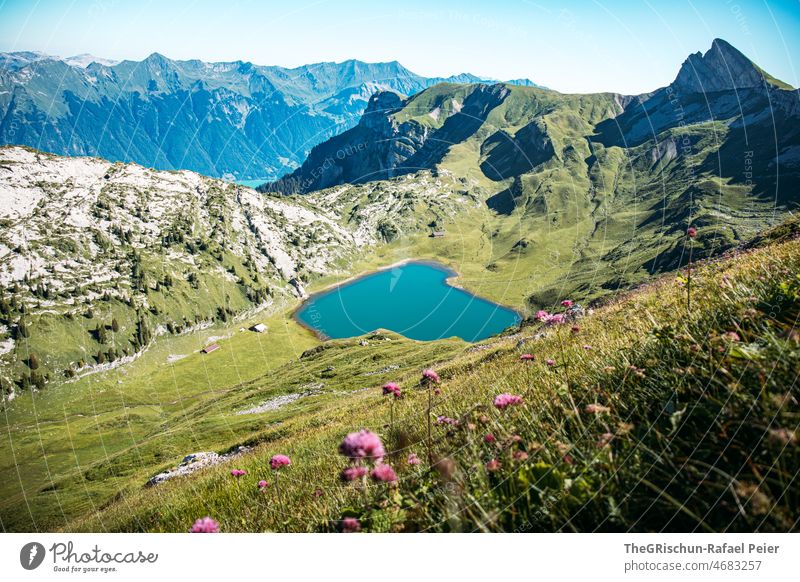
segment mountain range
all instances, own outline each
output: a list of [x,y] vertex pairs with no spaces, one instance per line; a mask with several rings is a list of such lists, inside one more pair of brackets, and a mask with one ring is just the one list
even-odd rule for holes
[[[628,96],[612,93],[567,95],[547,90],[504,84],[441,84],[408,97],[389,90],[373,95],[358,125],[314,147],[302,167],[261,190],[301,193],[345,183],[360,183],[447,165],[447,160],[468,143],[481,176],[495,182],[523,176],[545,167],[561,166],[578,149],[588,150],[580,174],[591,173],[597,166],[596,149],[616,146],[628,151],[652,140],[664,150],[656,155],[675,159],[677,141],[668,132],[690,127],[686,154],[698,143],[696,131],[719,129],[716,138],[723,154],[746,138],[750,147],[760,145],[752,139],[772,138],[774,127],[780,127],[772,153],[754,160],[763,192],[770,187],[762,181],[779,162],[788,164],[787,170],[795,172],[798,155],[798,91],[768,75],[727,42],[717,38],[706,54],[694,53],[683,64],[673,84],[641,96]],[[725,167],[721,174],[736,181],[735,168]],[[719,128],[703,124],[723,123]]]
[[[358,94],[370,101],[357,125],[315,146],[299,169],[255,191],[188,172],[169,173],[92,158],[63,158],[12,146],[0,150],[0,189],[3,205],[0,239],[0,282],[9,358],[23,375],[25,352],[13,325],[39,311],[27,324],[44,343],[37,348],[53,371],[78,369],[98,358],[80,311],[103,302],[122,324],[117,350],[142,348],[142,341],[130,339],[141,321],[151,328],[180,330],[245,313],[267,302],[303,294],[303,285],[351,274],[352,265],[379,248],[403,256],[427,257],[449,262],[480,294],[534,311],[567,294],[587,301],[647,280],[652,274],[673,270],[686,263],[685,231],[690,224],[700,231],[692,246],[695,258],[711,256],[737,244],[798,208],[800,175],[800,108],[797,91],[770,77],[729,44],[718,39],[706,54],[690,55],[670,86],[636,97],[608,94],[568,95],[545,89],[502,83],[439,83],[408,97],[392,90]],[[36,62],[74,76],[86,71],[127,79],[129,86],[153,93],[161,104],[183,93],[188,73],[210,65],[149,58],[146,71],[138,64],[72,66],[49,58]],[[346,74],[339,65],[320,66],[280,94],[305,112],[301,103],[366,77],[397,72],[397,65],[351,65]],[[245,84],[238,66],[224,65],[212,77],[253,95],[255,79],[266,85],[266,76],[253,74]],[[52,329],[63,329],[79,338],[68,351],[49,344]],[[408,91],[421,81],[408,75],[392,81]],[[432,229],[453,234],[435,242],[427,235]],[[15,75],[32,71],[30,65],[18,64]],[[329,111],[335,99],[315,104]],[[345,118],[356,110],[338,110]],[[116,128],[109,135],[128,135]]]
[[[647,530],[789,531],[797,522],[795,488],[797,399],[787,398],[797,377],[798,221],[785,219],[800,206],[800,94],[718,39],[707,52],[690,55],[670,85],[643,95],[599,94],[570,95],[528,85],[464,78],[424,80],[395,64],[328,63],[290,70],[235,63],[178,62],[155,54],[141,62],[100,63],[92,55],[61,59],[30,53],[0,54],[4,138],[35,144],[0,146],[0,429],[0,528],[17,531],[186,531],[198,516],[213,514],[227,531],[326,531],[353,511],[370,530],[548,531]],[[454,338],[419,343],[383,329],[345,340],[323,340],[297,324],[292,313],[308,293],[410,259],[438,261],[454,271],[453,284],[522,313],[521,325],[473,345]],[[395,497],[338,483],[346,460],[335,453],[344,435],[362,426],[384,433],[391,448],[452,460],[434,479],[457,479],[458,487],[441,487],[402,462]],[[290,453],[293,464],[279,491],[255,491],[275,454]],[[538,411],[532,422],[517,423],[526,409],[503,410],[495,398],[504,390],[519,392]],[[413,389],[428,368],[439,371],[443,393]],[[231,178],[274,176],[260,191],[229,182]],[[380,394],[387,381],[403,385],[403,398],[392,405]],[[485,414],[492,414],[493,440],[473,438]],[[571,324],[562,327],[538,310],[556,311]],[[187,170],[159,171],[192,165],[225,181]],[[270,504],[264,512],[247,504],[257,496]],[[197,459],[237,460],[215,468]],[[248,472],[241,482],[229,473],[234,466]],[[164,474],[176,476],[174,483],[154,485]]]
[[800,202],[800,100],[798,91],[769,75],[727,42],[717,38],[706,53],[689,55],[672,84],[645,95],[631,96],[609,93],[568,95],[544,89],[503,84],[438,84],[407,98],[392,91],[374,94],[358,125],[314,147],[303,165],[278,181],[258,187],[262,192],[302,193],[351,184],[378,184],[400,177],[428,172],[459,177],[485,205],[486,215],[474,226],[484,231],[485,243],[493,248],[489,269],[512,272],[528,254],[530,271],[540,270],[539,289],[527,297],[532,306],[545,305],[566,291],[585,296],[635,283],[654,273],[674,269],[687,260],[682,236],[690,224],[703,230],[697,251],[708,255],[730,247],[787,212],[796,211]]
[[[492,82],[467,74],[446,78],[428,78],[413,73],[396,62],[368,63],[355,60],[319,63],[290,69],[242,62],[210,63],[197,60],[175,61],[155,53],[141,61],[114,61],[84,54],[64,59],[35,52],[0,53],[0,143],[23,145],[62,155],[92,155],[115,161],[130,161],[158,169],[189,169],[209,176],[236,179],[276,178],[301,163],[312,146],[356,124],[370,96],[378,90],[391,90],[409,95],[443,81],[466,83]],[[511,83],[533,85],[526,78]]]

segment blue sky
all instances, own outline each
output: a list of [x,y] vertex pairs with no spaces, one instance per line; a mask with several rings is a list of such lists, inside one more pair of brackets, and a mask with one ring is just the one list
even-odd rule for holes
[[369,61],[397,60],[419,75],[442,76],[464,72],[505,80],[522,77],[564,92],[612,91],[638,94],[670,83],[688,53],[707,50],[715,36],[726,39],[773,75],[797,87],[800,81],[800,0],[675,0],[668,2],[621,0],[574,0],[556,1],[498,0],[489,1],[417,0],[382,2],[375,0],[208,1],[162,2],[147,0],[0,0],[0,51],[35,50],[63,56],[85,53],[116,59],[140,59],[155,51],[175,59],[197,58],[208,61],[240,60],[288,66],[353,58]]

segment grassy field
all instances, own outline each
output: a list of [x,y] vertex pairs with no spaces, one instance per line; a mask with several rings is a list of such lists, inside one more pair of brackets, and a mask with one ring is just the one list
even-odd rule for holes
[[[211,515],[225,531],[326,531],[339,529],[343,516],[356,517],[366,531],[644,530],[791,530],[797,528],[798,410],[797,378],[800,241],[765,241],[757,248],[705,264],[693,271],[691,312],[687,312],[685,282],[668,277],[616,298],[572,326],[528,327],[514,337],[487,341],[472,347],[457,340],[419,344],[388,333],[367,338],[366,346],[355,340],[334,341],[300,358],[303,349],[319,343],[280,314],[269,320],[269,334],[205,331],[209,335],[234,334],[220,342],[224,349],[207,356],[194,354],[165,367],[167,355],[196,351],[208,337],[171,338],[125,369],[88,378],[20,403],[7,418],[2,515],[4,529],[60,529],[79,531],[185,531],[196,518]],[[364,427],[379,434],[389,452],[386,459],[399,473],[398,486],[342,484],[338,474],[348,463],[336,450],[344,435]],[[255,451],[225,465],[148,489],[142,486],[150,476],[198,450],[225,451],[238,444],[258,444]],[[276,395],[294,393],[322,384],[321,391],[276,410],[250,415],[232,414]],[[432,365],[443,379],[429,416],[426,391],[418,388],[420,370]],[[404,397],[396,402],[390,427],[390,402],[381,395],[381,383],[399,381]],[[526,406],[495,410],[491,399],[504,391],[522,396]],[[289,454],[293,463],[278,477],[268,464],[275,453]],[[432,468],[427,459],[427,419],[432,418]],[[262,477],[273,484],[264,495],[255,486]],[[421,465],[406,465],[410,451],[420,456]],[[532,364],[518,361],[523,351],[537,356]],[[457,420],[459,425],[435,423],[439,415]],[[228,471],[243,468],[248,474],[237,480]],[[492,432],[495,443],[483,441]]]

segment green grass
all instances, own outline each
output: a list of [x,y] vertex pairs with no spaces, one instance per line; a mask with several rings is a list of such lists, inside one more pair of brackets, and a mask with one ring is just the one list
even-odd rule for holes
[[[794,329],[800,310],[800,241],[785,241],[786,229],[775,229],[758,248],[699,265],[693,272],[693,311],[686,313],[686,288],[673,277],[662,278],[634,292],[619,296],[580,321],[577,334],[568,326],[524,330],[527,338],[542,330],[546,335],[517,347],[518,338],[488,342],[487,350],[465,350],[462,344],[418,344],[397,338],[363,347],[352,341],[330,342],[330,348],[279,371],[283,383],[319,377],[332,365],[335,375],[325,388],[341,390],[337,395],[300,401],[274,418],[266,414],[252,436],[261,442],[256,451],[231,464],[148,490],[133,485],[119,489],[117,502],[62,525],[68,531],[185,531],[198,516],[213,515],[226,531],[334,531],[341,516],[355,516],[371,531],[549,531],[558,530],[787,531],[797,529],[798,424],[799,420],[797,377],[800,341]],[[401,480],[395,490],[372,485],[363,490],[337,482],[345,461],[336,451],[344,434],[365,427],[382,435]],[[433,365],[444,378],[431,414],[460,419],[459,429],[433,426],[435,466],[406,467],[403,459],[412,451],[426,458],[427,394],[415,387],[424,365]],[[267,461],[276,452],[290,455],[293,462],[266,496],[256,491],[255,481],[274,478]],[[405,395],[395,406],[395,426],[387,427],[389,411],[378,385],[389,377],[401,383]],[[492,398],[503,391],[523,395],[527,406],[500,412],[491,407]],[[395,361],[401,368],[367,381],[357,374]],[[233,466],[247,470],[249,475],[236,482],[228,473]],[[534,353],[538,360],[530,365],[519,361],[521,351]],[[484,465],[495,457],[503,468],[489,473]],[[494,445],[482,441],[488,431],[498,438]],[[602,405],[601,413],[588,413],[587,405]],[[253,383],[265,387],[272,384],[264,378]],[[544,364],[548,357],[558,362],[554,368]]]
[[[159,466],[171,463],[197,447],[223,448],[258,427],[249,416],[229,418],[232,404],[222,404],[231,392],[240,399],[254,391],[245,387],[257,377],[263,376],[318,342],[309,332],[280,315],[224,326],[215,326],[198,333],[160,339],[134,363],[49,388],[41,392],[22,394],[0,414],[4,436],[2,443],[2,475],[0,512],[4,529],[37,529],[57,527],[74,515],[108,501],[122,487],[141,482]],[[270,327],[265,335],[239,329],[261,320]],[[207,356],[198,353],[214,336],[223,348]],[[170,356],[186,356],[171,363]]]
[[[387,414],[385,403],[372,396],[381,382],[399,377],[411,378],[425,366],[435,363],[468,370],[486,355],[506,346],[502,342],[487,352],[466,352],[462,342],[419,344],[398,337],[363,348],[350,341],[328,343],[338,349],[327,350],[312,360],[298,360],[303,351],[321,342],[288,317],[296,302],[290,300],[265,319],[270,331],[264,335],[238,331],[254,321],[215,326],[200,333],[162,337],[134,363],[62,385],[56,383],[37,393],[24,393],[0,415],[4,438],[0,440],[1,516],[3,529],[20,530],[97,527],[112,529],[181,529],[179,523],[150,516],[139,525],[117,523],[128,498],[138,499],[143,482],[156,473],[178,463],[184,455],[200,450],[224,451],[241,444],[282,442],[292,455],[314,457],[313,472],[325,466],[326,476],[321,482],[333,487],[336,441],[355,424],[381,430]],[[583,300],[609,295],[615,288],[600,284],[612,276],[603,271],[609,252],[637,222],[633,216],[626,222],[618,215],[604,226],[604,238],[577,251],[575,246],[589,227],[568,194],[555,196],[552,204],[563,204],[571,218],[553,227],[547,215],[537,218],[535,204],[515,212],[532,213],[523,223],[518,215],[499,216],[477,207],[439,216],[448,235],[441,240],[408,231],[391,244],[382,245],[342,267],[342,274],[313,280],[309,289],[314,291],[358,273],[410,258],[427,258],[444,262],[460,274],[454,282],[482,296],[531,313],[540,306],[550,307],[566,295]],[[258,415],[234,416],[233,412],[279,395],[300,391],[324,381],[323,392],[278,410]],[[97,302],[95,320],[78,319],[86,343],[94,321],[111,319],[115,303]],[[648,279],[648,272],[619,269],[619,286]],[[77,339],[68,337],[70,330],[35,335],[52,343],[53,348]],[[197,353],[213,336],[231,336],[220,342],[224,349],[204,357]],[[294,516],[292,529],[323,527],[318,517]],[[343,492],[342,503],[325,508],[328,519],[350,505],[350,492]],[[647,255],[673,243],[661,240],[630,251]],[[269,521],[250,521],[233,529],[283,528]],[[420,412],[410,396],[396,411],[399,415]],[[117,316],[123,331],[132,332],[134,322],[121,311]],[[186,494],[182,484],[159,486],[159,494],[175,489],[177,497]],[[396,365],[397,370],[372,377],[363,374]],[[792,222],[775,230],[791,237]],[[111,503],[113,519],[99,511]],[[167,364],[170,354],[189,356]],[[610,343],[608,351],[620,350],[624,344]],[[81,520],[88,515],[98,516],[86,526]],[[515,249],[516,242],[525,239],[529,246]],[[701,228],[700,246],[709,234]],[[615,205],[613,196],[600,203]],[[45,355],[48,347],[35,348]],[[533,232],[525,226],[539,224]]]

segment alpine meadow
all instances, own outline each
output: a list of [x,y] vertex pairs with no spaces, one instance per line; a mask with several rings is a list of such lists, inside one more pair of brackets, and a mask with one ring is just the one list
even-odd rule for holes
[[534,77],[504,82],[480,75],[426,76],[392,62],[343,61],[284,67],[150,55],[141,61],[56,56],[24,50],[0,55],[0,530],[20,532],[796,532],[800,521],[800,330],[800,93],[719,37],[671,69],[672,83],[645,94],[563,93]]

